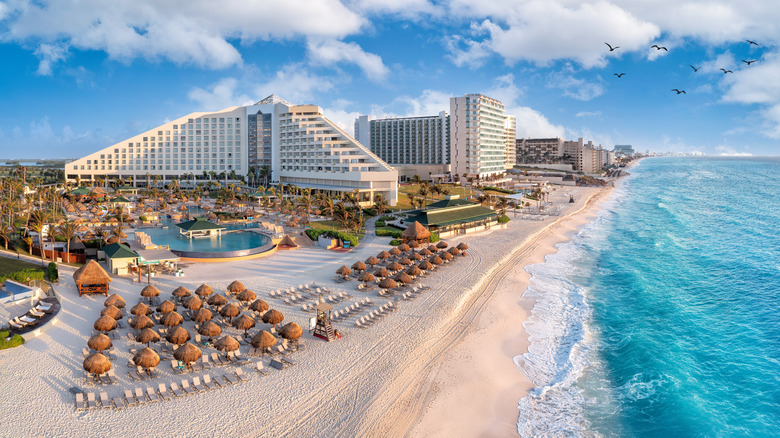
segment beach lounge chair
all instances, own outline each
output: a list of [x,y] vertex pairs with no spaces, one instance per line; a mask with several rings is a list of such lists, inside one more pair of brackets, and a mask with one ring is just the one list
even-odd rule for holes
[[165,384],[160,383],[159,385],[158,383],[158,393],[160,397],[164,400],[169,400],[171,397],[170,393],[169,393]]
[[178,361],[174,359],[173,358],[170,362],[172,367],[172,370],[177,374],[181,374],[185,372],[186,367],[182,366],[180,366]]
[[184,395],[184,393],[178,386],[175,382],[174,382],[170,384],[170,386],[171,390],[174,395],[174,396],[179,397],[183,395]]
[[201,366],[203,370],[210,369],[214,366],[210,360],[208,355],[203,355],[201,359],[202,363],[201,362]]
[[138,381],[142,379],[142,376],[135,370],[133,370],[128,372],[128,376],[134,381]]
[[218,365],[223,365],[227,364],[226,360],[222,358],[216,353],[211,353],[211,357],[212,361],[213,362]]
[[77,393],[75,396],[75,409],[78,410],[85,410],[86,406],[83,393]]
[[147,395],[147,399],[148,398],[150,402],[156,402],[160,401],[160,399],[152,387],[147,387],[146,391]]
[[112,402],[114,409],[124,409],[126,406],[124,401],[123,401],[121,397],[117,396],[116,396],[112,398]]
[[233,385],[239,382],[238,381],[237,377],[233,376],[232,376],[229,374],[224,374],[222,377],[229,383],[232,385]]
[[134,390],[134,394],[139,404],[144,404],[148,401],[143,391],[140,387],[136,387]]
[[193,387],[199,392],[203,392],[207,389],[201,384],[199,377],[193,377],[192,382],[192,387]]
[[246,375],[244,373],[242,368],[237,368],[234,373],[239,380],[243,382],[247,381],[248,379]]
[[269,365],[271,367],[281,370],[285,369],[288,365],[288,364],[278,359],[272,359]]
[[189,385],[189,381],[185,379],[181,380],[181,387],[183,391],[187,394],[192,394],[196,392],[197,390],[191,386]]
[[294,360],[286,357],[282,357],[281,360],[283,362],[291,366],[293,366],[297,365],[297,361]]
[[355,326],[359,328],[364,328],[361,321],[359,320],[355,322]]
[[96,409],[97,407],[95,393],[89,392],[91,393],[87,393],[87,408],[90,409]]
[[38,311],[33,308],[28,312],[32,315],[37,318],[40,318],[44,316],[45,314],[45,313]]
[[226,387],[229,382],[225,381],[227,380],[222,377],[217,375],[215,375],[212,380],[219,386],[224,388],[225,387]]
[[129,389],[125,389],[124,392],[124,398],[126,405],[132,407],[137,405],[135,398],[132,393]]
[[110,409],[111,407],[111,403],[107,394],[105,391],[101,391],[103,392],[100,392],[100,402],[102,409]]
[[211,390],[216,389],[217,385],[213,380],[212,382],[210,375],[208,374],[204,374],[203,377],[203,384],[207,389]]
[[263,376],[267,376],[268,372],[264,369],[264,365],[263,365],[262,361],[257,361],[256,364],[255,368],[257,372],[261,374]]
[[231,357],[231,359],[234,363],[239,364],[244,364],[250,361],[250,359],[242,356],[240,351],[236,350]]
[[82,355],[86,357],[87,356],[89,356],[90,352],[86,348],[82,348]]

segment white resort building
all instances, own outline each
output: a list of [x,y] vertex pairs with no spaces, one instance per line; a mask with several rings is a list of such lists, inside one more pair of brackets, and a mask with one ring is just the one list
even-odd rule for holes
[[161,185],[177,180],[184,181],[221,174],[245,177],[251,168],[257,171],[266,166],[272,182],[336,194],[340,192],[357,192],[361,203],[371,203],[375,194],[381,194],[394,206],[397,201],[398,172],[324,116],[321,108],[315,105],[294,105],[272,94],[254,105],[231,107],[220,111],[191,113],[65,165],[67,181],[85,181],[122,179],[136,187],[147,185],[151,179],[159,180]]

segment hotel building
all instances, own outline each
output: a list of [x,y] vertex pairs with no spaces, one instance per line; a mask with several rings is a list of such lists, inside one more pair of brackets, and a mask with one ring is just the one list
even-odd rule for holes
[[450,99],[450,136],[452,172],[462,177],[484,179],[490,179],[503,174],[515,164],[515,126],[514,117],[505,115],[504,105],[498,100],[479,94],[468,94],[463,97],[454,97]]
[[163,185],[175,179],[186,180],[205,174],[235,173],[239,177],[246,176],[250,168],[259,169],[268,165],[272,182],[336,194],[340,192],[358,192],[359,200],[364,204],[372,202],[374,194],[380,193],[394,206],[397,200],[397,172],[369,150],[324,116],[320,107],[313,105],[294,105],[272,94],[254,105],[232,107],[216,112],[201,112],[193,113],[164,124],[65,165],[66,180],[123,179],[137,187],[146,185],[148,178],[160,178]]

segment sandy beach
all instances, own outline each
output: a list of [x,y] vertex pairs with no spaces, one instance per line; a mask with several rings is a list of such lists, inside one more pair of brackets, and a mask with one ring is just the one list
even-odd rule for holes
[[[421,280],[431,288],[412,301],[395,299],[398,309],[367,330],[354,327],[355,317],[335,326],[346,335],[336,342],[326,343],[305,334],[307,350],[293,354],[298,366],[262,377],[251,368],[258,359],[268,365],[269,358],[256,358],[242,369],[250,376],[247,382],[201,394],[120,410],[74,411],[70,388],[83,382],[81,351],[103,306],[104,297],[79,297],[67,268],[63,268],[57,289],[64,307],[58,323],[20,348],[0,352],[0,374],[12,405],[25,414],[2,424],[3,435],[18,436],[144,436],[149,435],[186,436],[195,433],[213,436],[453,436],[507,435],[516,431],[516,402],[532,386],[511,359],[524,352],[526,339],[521,325],[531,305],[520,297],[528,280],[522,266],[539,262],[593,214],[610,189],[559,187],[550,198],[566,208],[560,216],[540,221],[512,220],[506,228],[446,240],[450,245],[466,241],[470,251]],[[204,281],[219,292],[236,278],[286,315],[284,319],[306,326],[309,314],[269,296],[271,290],[309,283],[348,293],[353,299],[334,306],[338,309],[369,296],[377,307],[389,300],[371,292],[356,291],[354,283],[336,284],[331,281],[336,269],[388,249],[389,238],[369,237],[350,253],[335,253],[316,248],[279,252],[272,257],[226,264],[188,264],[183,278],[165,277],[153,280],[165,299],[180,284],[193,290]],[[120,377],[118,384],[82,389],[114,397],[123,394],[124,389],[176,382],[182,378],[231,372],[233,365],[178,377],[161,362],[159,379],[134,383],[126,375],[131,341],[116,341],[120,357],[112,363]],[[111,284],[111,292],[122,295],[130,306],[136,304],[143,285],[118,277]],[[567,204],[569,192],[574,194],[576,203]],[[261,322],[253,331],[269,328]]]

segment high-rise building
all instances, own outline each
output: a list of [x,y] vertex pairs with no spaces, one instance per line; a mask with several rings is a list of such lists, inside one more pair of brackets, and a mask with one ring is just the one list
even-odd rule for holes
[[512,169],[517,162],[516,143],[516,118],[512,115],[506,115],[505,120],[505,131],[504,135],[505,141],[505,153],[504,166],[505,170]]
[[[461,177],[485,179],[503,174],[506,169],[514,165],[514,161],[507,161],[513,154],[509,153],[510,143],[508,136],[515,129],[509,129],[515,125],[507,121],[504,106],[500,101],[480,94],[468,94],[462,97],[454,97],[450,99],[450,156],[453,173]],[[511,149],[515,149],[514,135],[511,140]]]
[[193,113],[164,124],[65,165],[66,180],[123,179],[137,186],[145,186],[151,178],[160,179],[163,185],[173,180],[191,180],[202,175],[234,174],[239,177],[245,176],[251,167],[258,170],[266,165],[273,182],[332,193],[357,191],[360,202],[369,203],[375,194],[380,193],[394,206],[397,200],[397,172],[369,150],[324,116],[321,109],[314,105],[293,105],[272,94],[254,105],[227,108],[221,111]]
[[634,150],[632,145],[615,145],[613,151],[619,156],[626,156],[630,157],[634,155],[635,154],[635,150]]
[[564,154],[564,140],[559,137],[555,138],[524,138],[516,140],[516,152],[517,164],[549,164],[562,161]]

